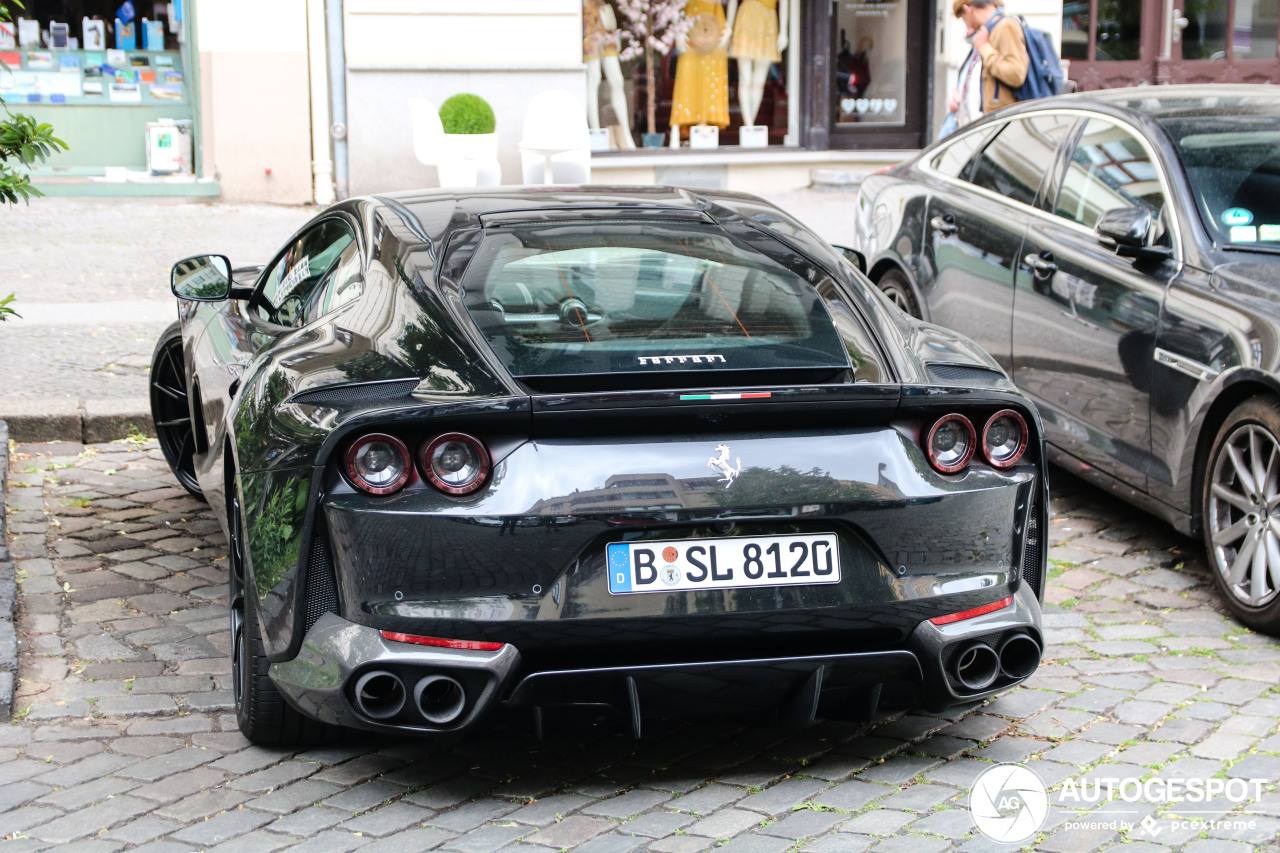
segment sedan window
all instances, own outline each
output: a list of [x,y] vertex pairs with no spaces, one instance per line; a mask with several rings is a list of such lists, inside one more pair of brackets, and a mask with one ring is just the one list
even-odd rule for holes
[[1072,121],[1069,117],[1053,115],[1011,121],[983,151],[979,158],[971,180],[976,185],[1018,202],[1032,205],[1045,174],[1051,169],[1057,147]]
[[1055,208],[1056,214],[1092,229],[1101,213],[1111,210],[1139,206],[1150,209],[1154,220],[1159,221],[1166,202],[1160,183],[1157,170],[1146,149],[1130,131],[1107,120],[1093,119],[1086,125],[1069,162]]
[[990,125],[959,137],[944,147],[930,160],[930,167],[941,174],[952,178],[960,177],[965,168],[971,161],[975,152],[989,139],[998,128],[998,125]]

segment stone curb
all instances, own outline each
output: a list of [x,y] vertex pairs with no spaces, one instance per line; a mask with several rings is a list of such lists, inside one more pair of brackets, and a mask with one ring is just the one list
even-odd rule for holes
[[153,432],[149,401],[143,398],[108,399],[76,401],[68,399],[53,398],[49,399],[11,400],[0,403],[0,420],[8,422],[10,437],[20,443],[55,441],[71,441],[88,444],[117,440],[127,437],[133,429],[149,435]]
[[858,171],[838,169],[811,169],[810,174],[810,188],[816,190],[827,192],[858,192],[867,173],[858,169]]
[[17,646],[14,620],[16,616],[16,577],[14,564],[9,561],[6,527],[6,506],[9,458],[9,430],[5,421],[0,419],[0,722],[6,722],[11,719],[16,683],[17,661]]

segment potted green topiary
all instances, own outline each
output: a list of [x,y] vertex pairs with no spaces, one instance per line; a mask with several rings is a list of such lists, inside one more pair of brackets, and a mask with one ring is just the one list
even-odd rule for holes
[[456,157],[464,159],[488,159],[497,157],[498,147],[495,116],[491,107],[483,98],[475,94],[463,93],[449,97],[440,107],[439,114],[450,153]]

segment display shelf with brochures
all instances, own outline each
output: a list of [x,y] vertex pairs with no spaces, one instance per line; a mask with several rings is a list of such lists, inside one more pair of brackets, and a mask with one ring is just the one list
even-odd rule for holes
[[110,50],[62,50],[14,48],[0,51],[0,79],[0,97],[12,106],[23,104],[108,105],[140,105],[189,104],[190,100],[180,51]]

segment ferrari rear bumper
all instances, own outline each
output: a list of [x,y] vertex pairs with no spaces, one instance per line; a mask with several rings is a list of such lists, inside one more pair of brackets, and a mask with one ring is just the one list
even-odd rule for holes
[[562,668],[530,668],[511,643],[492,651],[424,647],[386,639],[380,631],[326,613],[310,630],[296,659],[271,665],[270,676],[289,701],[303,713],[329,723],[376,731],[430,735],[469,730],[497,706],[534,709],[536,719],[564,706],[604,706],[619,711],[639,737],[644,717],[680,714],[753,714],[769,721],[803,727],[818,717],[869,719],[882,707],[906,699],[906,704],[937,710],[986,697],[1023,681],[1033,672],[1043,646],[1039,604],[1031,589],[1023,583],[1005,608],[942,626],[922,621],[898,649],[834,650],[827,654],[652,663],[642,665],[575,667],[566,659]]

